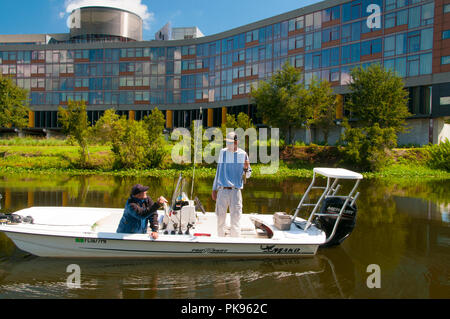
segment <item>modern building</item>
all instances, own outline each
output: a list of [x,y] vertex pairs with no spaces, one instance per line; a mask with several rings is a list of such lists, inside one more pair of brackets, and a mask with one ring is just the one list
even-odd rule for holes
[[[69,34],[57,34],[0,36],[0,72],[5,76],[12,76],[17,85],[30,90],[31,108],[29,126],[35,128],[57,128],[57,108],[71,99],[87,101],[89,119],[94,123],[106,109],[113,108],[133,119],[139,120],[156,106],[165,113],[168,128],[189,126],[192,120],[197,118],[201,107],[206,113],[204,118],[206,126],[216,126],[221,124],[227,113],[247,112],[255,121],[256,106],[251,104],[248,92],[262,80],[267,79],[287,61],[304,70],[304,78],[307,84],[314,76],[330,81],[336,93],[344,95],[337,114],[340,119],[345,113],[345,95],[348,91],[349,72],[354,66],[378,63],[394,70],[403,77],[410,94],[410,112],[415,115],[408,120],[411,132],[400,137],[400,144],[419,144],[436,143],[450,135],[448,120],[450,116],[450,0],[328,0],[218,34],[184,40],[142,41],[142,19],[133,13],[112,8],[89,7],[74,11]],[[320,132],[312,136],[316,141],[320,140]]]

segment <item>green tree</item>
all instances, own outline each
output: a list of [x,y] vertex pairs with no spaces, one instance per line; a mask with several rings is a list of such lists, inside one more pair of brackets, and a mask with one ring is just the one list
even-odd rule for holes
[[405,131],[406,118],[411,116],[408,110],[408,92],[404,87],[404,83],[401,77],[390,71],[378,64],[374,64],[365,69],[361,67],[354,68],[351,73],[353,81],[349,86],[351,92],[348,97],[347,108],[351,113],[353,118],[358,119],[358,124],[365,127],[369,127],[378,124],[380,128],[393,128],[397,134]]
[[353,69],[351,73],[353,81],[350,85],[351,92],[348,97],[347,107],[353,118],[357,120],[355,124],[350,125],[348,121],[344,121],[345,132],[342,137],[344,143],[343,150],[346,159],[363,169],[377,171],[388,163],[390,152],[397,144],[397,137],[400,132],[404,132],[406,119],[410,114],[407,107],[408,99],[408,93],[404,88],[403,80],[391,71],[376,64],[364,69],[360,67]]
[[164,114],[157,108],[155,108],[150,115],[144,118],[144,122],[146,127],[147,127],[149,140],[149,145],[147,149],[147,161],[151,167],[162,167],[166,154],[167,156],[165,147],[167,143],[163,135],[164,130],[165,126],[165,121]]
[[67,108],[59,107],[58,110],[58,121],[61,123],[64,133],[75,139],[80,148],[80,163],[81,167],[86,167],[89,155],[88,147],[88,143],[90,132],[89,133],[90,124],[88,120],[86,106],[85,101],[76,101],[69,100]]
[[328,144],[329,133],[335,125],[336,116],[337,96],[333,92],[331,85],[328,81],[320,81],[314,78],[313,79],[309,87],[309,103],[313,110],[313,117],[307,122],[310,124],[323,131],[324,137],[325,144]]
[[29,102],[28,95],[28,91],[15,85],[11,79],[7,77],[2,77],[0,74],[0,127],[8,127],[10,126],[18,128],[26,127],[28,123]]
[[253,123],[249,116],[245,113],[242,112],[238,114],[237,119],[237,128],[241,128],[245,131],[250,128],[254,128]]
[[292,135],[291,128],[304,126],[312,114],[312,109],[307,100],[308,92],[305,87],[301,75],[302,71],[292,66],[287,61],[282,69],[278,71],[267,81],[260,82],[257,89],[252,90],[251,95],[257,105],[259,115],[265,123],[271,126],[279,128],[283,135],[290,143],[292,139]]
[[149,134],[149,139],[151,143],[154,142],[159,141],[162,137],[163,132],[165,127],[165,121],[164,114],[157,108],[155,108],[149,115],[144,118],[144,121],[148,128]]
[[91,134],[91,138],[93,142],[98,143],[103,145],[110,144],[118,140],[122,136],[124,127],[119,125],[120,116],[116,112],[113,108],[105,111],[103,115],[96,123],[92,128]]

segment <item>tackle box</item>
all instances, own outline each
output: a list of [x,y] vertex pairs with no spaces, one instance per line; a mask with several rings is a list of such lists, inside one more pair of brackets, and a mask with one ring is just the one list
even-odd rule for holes
[[292,218],[288,214],[281,212],[277,212],[279,213],[275,213],[273,218],[275,227],[280,230],[290,230],[292,222]]

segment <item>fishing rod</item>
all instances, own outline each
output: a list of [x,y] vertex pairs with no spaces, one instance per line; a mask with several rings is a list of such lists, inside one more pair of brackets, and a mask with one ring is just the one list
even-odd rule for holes
[[[192,200],[193,196],[195,179],[196,159],[197,158],[196,154],[197,148],[196,146],[198,142],[196,136],[195,136],[199,129],[200,124],[200,122],[203,127],[203,111],[201,106],[200,109],[200,119],[196,121],[195,125],[194,134],[194,152],[193,171],[192,181],[191,190],[191,195],[190,197]],[[203,135],[203,129],[200,136],[202,137]],[[202,138],[201,137],[200,142],[202,141]]]

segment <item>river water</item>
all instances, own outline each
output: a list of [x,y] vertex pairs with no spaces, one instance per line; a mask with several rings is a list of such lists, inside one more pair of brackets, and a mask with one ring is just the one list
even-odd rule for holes
[[[135,261],[56,260],[35,257],[19,250],[4,234],[0,232],[0,298],[203,298],[287,299],[316,298],[450,298],[450,180],[404,180],[364,180],[359,189],[357,226],[352,234],[339,248],[320,249],[317,256],[303,259],[233,260]],[[105,207],[122,208],[133,184],[140,183],[150,186],[149,195],[155,198],[161,195],[171,199],[175,180],[170,178],[131,178],[96,176],[86,177],[9,175],[0,177],[1,212],[12,212],[31,206]],[[282,181],[264,180],[249,180],[244,193],[244,213],[270,213],[282,211],[289,212],[297,206],[310,181],[305,179],[287,179]],[[210,197],[212,179],[196,181],[195,193],[208,211],[214,211],[214,203]],[[69,264],[78,264],[81,270],[81,289],[72,289],[67,286]],[[379,265],[381,288],[369,288],[373,272],[369,265]],[[190,190],[189,180],[185,189]]]

